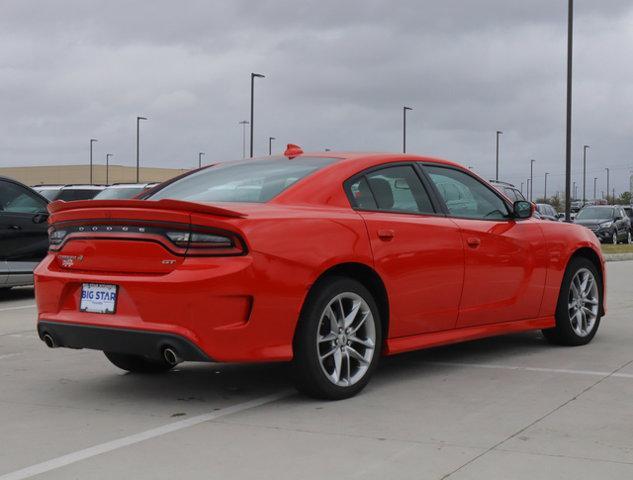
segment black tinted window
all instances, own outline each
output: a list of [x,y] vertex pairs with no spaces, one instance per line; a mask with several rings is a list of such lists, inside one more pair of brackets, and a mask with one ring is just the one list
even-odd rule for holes
[[299,180],[334,162],[335,158],[299,157],[294,159],[248,160],[222,164],[195,172],[180,179],[146,198],[157,200],[166,198],[180,200],[204,202],[267,202]]
[[38,213],[46,211],[46,203],[26,188],[10,182],[0,181],[0,212],[19,213]]
[[92,199],[101,191],[96,189],[65,189],[60,191],[60,194],[56,198],[56,200],[71,201]]

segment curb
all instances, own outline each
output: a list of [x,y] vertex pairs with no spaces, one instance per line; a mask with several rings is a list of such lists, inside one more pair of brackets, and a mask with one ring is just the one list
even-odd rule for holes
[[628,261],[633,260],[633,253],[619,253],[615,254],[603,254],[605,261],[609,262],[620,261]]

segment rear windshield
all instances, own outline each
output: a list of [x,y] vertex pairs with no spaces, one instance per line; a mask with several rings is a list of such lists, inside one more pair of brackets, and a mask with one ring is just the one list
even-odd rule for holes
[[59,195],[56,198],[56,200],[72,201],[79,200],[85,200],[92,199],[101,191],[96,189],[65,189],[60,191]]
[[299,180],[336,161],[336,158],[302,157],[289,160],[285,159],[247,160],[222,164],[199,171],[186,176],[165,187],[147,198],[154,200],[170,199],[199,202],[249,202],[260,203],[268,201]]
[[108,188],[98,193],[93,199],[99,200],[110,199],[130,199],[134,197],[143,191],[144,191],[144,187],[118,187],[114,188]]

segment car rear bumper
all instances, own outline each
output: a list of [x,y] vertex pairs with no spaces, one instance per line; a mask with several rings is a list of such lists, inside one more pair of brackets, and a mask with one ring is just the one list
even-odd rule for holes
[[64,347],[76,349],[92,349],[110,352],[139,355],[155,359],[161,359],[165,348],[172,348],[182,360],[191,361],[212,361],[201,349],[189,340],[181,336],[167,333],[85,325],[39,320],[37,328],[40,339],[45,340],[45,336],[49,336],[50,347]]
[[[200,354],[192,355],[192,360],[211,360],[221,362],[254,362],[285,361],[292,359],[292,343],[294,328],[303,297],[287,295],[284,302],[279,301],[278,288],[264,288],[252,266],[253,260],[249,256],[189,259],[167,274],[142,274],[73,271],[62,269],[54,254],[50,254],[35,270],[35,284],[39,331],[52,325],[61,337],[60,346],[106,350],[155,356],[156,348],[163,340],[176,338],[181,343],[193,346]],[[114,314],[89,313],[80,311],[82,283],[117,284],[116,310]],[[124,346],[113,349],[117,342]]]

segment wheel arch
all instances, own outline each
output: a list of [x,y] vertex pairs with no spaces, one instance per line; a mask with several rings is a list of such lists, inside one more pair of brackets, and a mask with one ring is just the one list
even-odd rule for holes
[[372,267],[362,263],[354,262],[346,262],[331,266],[321,273],[307,291],[302,303],[302,312],[310,295],[324,282],[329,278],[334,277],[343,277],[350,278],[357,281],[370,291],[379,310],[383,342],[386,341],[389,330],[390,316],[389,299],[385,284],[380,276]]
[[575,258],[583,258],[588,260],[595,266],[600,278],[599,277],[601,292],[600,314],[602,317],[605,313],[604,303],[605,301],[605,274],[601,257],[591,247],[581,247],[574,251],[567,262],[568,265]]

